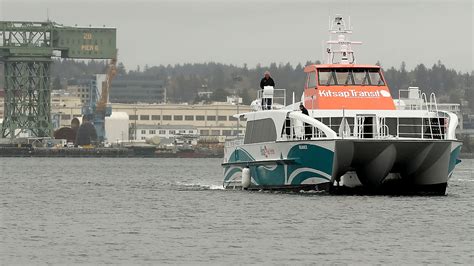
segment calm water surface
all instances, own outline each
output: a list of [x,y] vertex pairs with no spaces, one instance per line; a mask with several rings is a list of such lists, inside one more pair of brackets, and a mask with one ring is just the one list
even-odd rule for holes
[[0,264],[161,264],[165,263],[178,264],[335,264],[364,264],[368,263],[415,264],[437,263],[442,264],[474,264],[474,160],[464,160],[449,183],[448,196],[440,197],[340,196],[313,194],[227,191],[221,189],[220,159],[84,159],[62,158],[0,158]]

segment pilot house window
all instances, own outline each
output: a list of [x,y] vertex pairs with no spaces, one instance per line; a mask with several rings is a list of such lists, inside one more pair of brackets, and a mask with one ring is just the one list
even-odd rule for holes
[[315,88],[317,84],[316,83],[316,72],[312,72],[308,73],[308,81],[307,88]]
[[328,68],[324,69],[319,69],[318,72],[319,84],[323,86],[340,85],[364,85],[381,86],[385,85],[381,74],[380,69],[376,68]]

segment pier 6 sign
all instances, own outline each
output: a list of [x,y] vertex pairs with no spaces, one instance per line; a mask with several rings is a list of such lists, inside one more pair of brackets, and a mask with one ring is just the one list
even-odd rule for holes
[[61,52],[61,56],[67,58],[77,58],[84,59],[91,58],[106,59],[116,57],[116,28],[84,28],[58,27],[53,33],[55,45]]

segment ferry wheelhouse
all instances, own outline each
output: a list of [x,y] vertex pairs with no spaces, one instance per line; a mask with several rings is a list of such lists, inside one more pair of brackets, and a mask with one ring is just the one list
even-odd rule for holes
[[[409,105],[401,105],[401,101],[394,101],[379,65],[357,65],[351,45],[361,43],[347,40],[352,31],[341,16],[336,16],[331,24],[327,52],[327,64],[310,65],[305,67],[306,81],[300,102],[287,105],[285,91],[272,88],[265,88],[254,103],[254,111],[235,116],[246,121],[245,138],[226,142],[224,156],[224,188],[260,189],[319,190],[338,191],[357,190],[375,193],[429,193],[442,195],[446,193],[447,183],[454,170],[462,144],[456,139],[455,132],[458,122],[457,116],[452,112],[438,110],[435,94],[426,95],[415,87],[407,91],[412,100]],[[301,103],[307,108],[309,115],[303,114],[298,108]],[[260,105],[267,102],[272,103],[269,107]],[[272,99],[269,101],[261,101],[260,97]]]

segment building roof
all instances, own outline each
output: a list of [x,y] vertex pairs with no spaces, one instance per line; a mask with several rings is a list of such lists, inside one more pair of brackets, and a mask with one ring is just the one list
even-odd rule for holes
[[186,130],[197,129],[197,127],[196,126],[188,125],[149,125],[137,124],[136,128],[139,129],[166,129],[177,130],[182,129]]
[[[155,104],[141,103],[137,104],[123,103],[111,103],[113,109],[135,109],[139,110],[144,109],[169,109],[192,110],[198,110],[219,109],[223,109],[236,110],[238,105],[231,104],[224,102],[217,102],[219,103],[207,104],[185,104],[167,103]],[[239,105],[240,110],[246,110],[250,111],[251,109],[249,105]]]
[[129,118],[129,115],[125,112],[113,112],[113,110],[111,116],[105,118],[108,120],[112,119],[113,120],[127,120],[128,122]]

